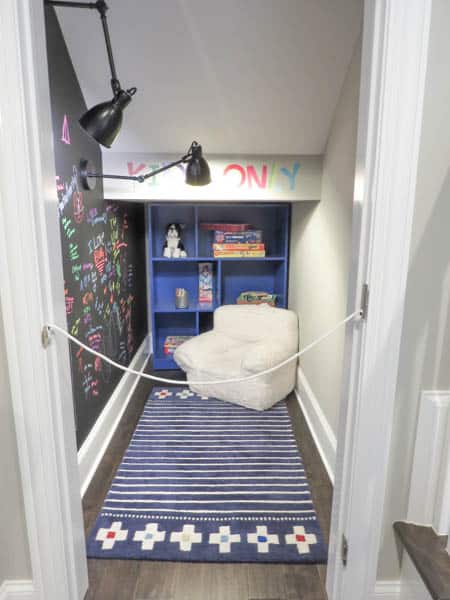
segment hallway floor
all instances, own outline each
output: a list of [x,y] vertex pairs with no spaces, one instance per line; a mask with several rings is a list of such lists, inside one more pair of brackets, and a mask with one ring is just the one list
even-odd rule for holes
[[[85,600],[326,600],[325,583],[326,565],[186,563],[122,560],[88,559],[89,590]],[[127,447],[152,386],[152,381],[141,379],[83,500],[83,507],[86,533],[90,530],[100,509],[116,470]],[[320,524],[327,542],[329,535],[332,493],[332,487],[293,393],[287,403],[293,422],[296,439],[302,454]],[[182,379],[180,372],[165,372],[161,376]]]

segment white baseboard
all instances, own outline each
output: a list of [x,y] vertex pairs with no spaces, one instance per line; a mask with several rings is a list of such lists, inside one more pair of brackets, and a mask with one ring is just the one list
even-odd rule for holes
[[35,600],[35,592],[32,580],[4,580],[0,586],[0,600]]
[[[78,459],[81,489],[81,495],[84,495],[95,472],[119,423],[122,416],[139,381],[139,377],[131,374],[125,373],[118,384],[78,452]],[[150,357],[148,353],[148,335],[138,349],[129,366],[130,368],[143,372]]]
[[375,588],[373,596],[373,600],[383,599],[386,600],[399,600],[401,597],[401,584],[400,580],[388,580],[384,581],[376,581]]
[[297,379],[297,387],[295,391],[297,398],[321,458],[332,484],[334,484],[334,472],[336,457],[336,438],[301,368],[298,366]]

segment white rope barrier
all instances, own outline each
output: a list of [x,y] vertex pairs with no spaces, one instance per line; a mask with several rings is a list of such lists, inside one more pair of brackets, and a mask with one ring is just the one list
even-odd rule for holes
[[330,330],[293,355],[274,366],[257,373],[243,377],[219,380],[201,381],[182,381],[165,378],[143,373],[120,364],[114,361],[103,354],[94,350],[73,336],[64,329],[54,324],[47,324],[46,326],[50,332],[54,331],[59,333],[88,352],[100,358],[111,365],[123,371],[137,376],[143,378],[163,383],[183,385],[204,385],[234,383],[240,383],[252,380],[271,373],[281,368],[304,354],[326,339],[347,323],[358,317],[362,317],[362,310],[357,310],[338,323]]

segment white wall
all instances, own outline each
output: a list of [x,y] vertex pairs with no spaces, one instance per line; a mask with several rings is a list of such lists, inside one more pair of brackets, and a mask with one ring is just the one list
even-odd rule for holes
[[[361,49],[358,41],[337,105],[324,156],[321,198],[319,203],[299,203],[294,205],[292,218],[289,291],[290,307],[298,313],[300,322],[300,347],[305,346],[346,316],[347,291],[351,254],[353,194],[359,94]],[[344,329],[301,358],[300,366],[334,435],[337,433],[344,338]]]
[[392,531],[392,521],[406,518],[408,495],[420,393],[424,389],[450,389],[450,155],[450,35],[450,2],[446,0],[433,0],[433,6],[421,146],[420,150],[413,231],[397,390],[396,411],[390,462],[390,478],[385,507],[384,539],[379,562],[379,579],[396,579],[399,573],[399,558]]
[[31,570],[28,547],[22,491],[20,479],[15,431],[10,394],[8,370],[6,356],[6,348],[1,310],[0,305],[0,472],[1,490],[0,513],[0,587],[3,580],[8,579],[31,579]]

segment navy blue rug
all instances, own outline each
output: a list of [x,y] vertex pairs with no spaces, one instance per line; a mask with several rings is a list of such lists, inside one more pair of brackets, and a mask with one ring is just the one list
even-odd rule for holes
[[267,412],[257,412],[214,399],[201,397],[184,388],[155,388],[149,398],[87,543],[88,558],[100,558],[216,562],[324,563],[327,553],[317,519],[303,466],[292,431],[290,419],[285,402],[279,403]]

